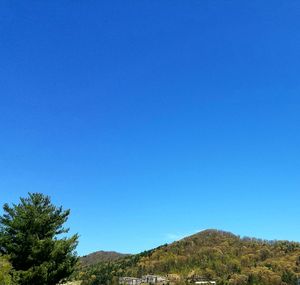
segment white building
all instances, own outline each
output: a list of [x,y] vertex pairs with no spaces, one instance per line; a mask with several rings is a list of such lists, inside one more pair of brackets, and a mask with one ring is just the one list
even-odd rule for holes
[[168,283],[168,279],[164,277],[156,275],[146,275],[141,278],[129,277],[120,277],[119,280],[119,284],[122,285],[139,285],[143,283],[144,284],[154,284],[165,285]]
[[143,282],[142,281],[140,278],[129,277],[120,277],[119,280],[119,284],[126,285],[139,285]]
[[161,276],[155,275],[146,275],[142,277],[142,283],[153,284],[158,284],[156,283],[162,284],[166,284],[168,282],[167,278]]

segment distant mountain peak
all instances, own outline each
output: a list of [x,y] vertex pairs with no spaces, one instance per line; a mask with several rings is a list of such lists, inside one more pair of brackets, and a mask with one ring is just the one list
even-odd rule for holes
[[123,257],[131,255],[129,254],[125,254],[114,251],[106,251],[100,250],[81,257],[80,260],[80,261],[83,266],[87,266],[99,263],[100,262],[106,262],[115,261]]

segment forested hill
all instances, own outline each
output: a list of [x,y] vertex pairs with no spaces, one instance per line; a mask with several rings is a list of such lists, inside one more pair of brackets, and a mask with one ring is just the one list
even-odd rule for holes
[[100,262],[110,262],[115,261],[123,257],[128,256],[130,255],[128,254],[124,254],[113,251],[98,251],[81,257],[80,259],[80,263],[84,266],[88,266],[96,264]]
[[[168,245],[165,245],[149,251],[136,255],[125,257],[114,262],[98,263],[98,264],[87,268],[81,272],[81,277],[87,280],[84,284],[103,284],[108,281],[112,282],[116,280],[116,276],[134,276],[138,277],[144,274],[150,273],[163,275],[170,274],[174,274],[181,277],[181,282],[194,275],[202,276],[209,279],[217,280],[218,284],[247,285],[283,285],[288,284],[293,285],[297,283],[297,278],[300,278],[300,243],[285,241],[268,241],[251,238],[241,238],[231,233],[215,230],[207,230]],[[93,276],[93,280],[89,277]]]

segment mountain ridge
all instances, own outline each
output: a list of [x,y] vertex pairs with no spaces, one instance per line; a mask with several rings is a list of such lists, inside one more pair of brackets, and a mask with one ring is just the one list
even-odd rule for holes
[[96,264],[100,262],[111,262],[119,259],[126,256],[129,256],[130,254],[121,253],[114,251],[109,251],[99,250],[86,255],[80,257],[80,263],[84,266],[90,266]]
[[[156,274],[163,275],[174,274],[180,277],[181,282],[185,282],[192,276],[202,276],[207,279],[214,280],[223,285],[296,285],[300,276],[300,243],[291,241],[266,240],[248,237],[241,237],[230,232],[213,229],[208,229],[184,238],[180,240],[134,255],[126,256],[111,262],[102,262],[86,268],[84,271],[85,277],[94,276],[99,284],[107,284],[119,276],[128,276],[139,277],[145,274]],[[84,284],[94,284],[88,282]]]

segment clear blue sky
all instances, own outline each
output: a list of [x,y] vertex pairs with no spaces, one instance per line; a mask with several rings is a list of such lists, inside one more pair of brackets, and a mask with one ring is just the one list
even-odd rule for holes
[[72,0],[30,1],[1,0],[0,8],[0,203],[17,201],[28,192],[42,192],[51,196],[54,203],[71,209],[72,213],[69,223],[72,231],[80,234],[79,255],[102,249],[126,252],[138,252],[207,228],[223,229],[239,234],[271,239],[288,239],[300,241],[300,32],[300,2],[295,0],[285,1],[210,1],[119,0],[113,1]]

